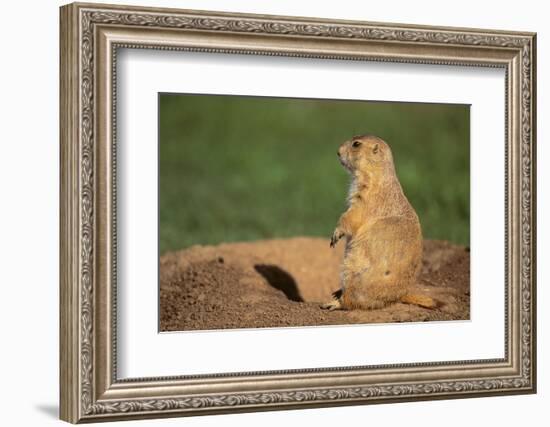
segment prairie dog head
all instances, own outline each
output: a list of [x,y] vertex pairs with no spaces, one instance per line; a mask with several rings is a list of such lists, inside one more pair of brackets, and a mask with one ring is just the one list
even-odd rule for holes
[[382,169],[393,168],[393,159],[391,151],[388,145],[381,139],[372,135],[363,135],[359,136],[355,136],[349,140],[344,142],[339,148],[337,153],[340,161],[345,168],[351,173],[367,173],[371,171]]

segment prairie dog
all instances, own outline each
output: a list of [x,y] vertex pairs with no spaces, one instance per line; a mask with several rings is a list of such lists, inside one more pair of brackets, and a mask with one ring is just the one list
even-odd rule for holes
[[352,179],[347,199],[348,209],[341,215],[331,239],[330,244],[333,248],[342,237],[346,238],[345,254],[341,267],[341,289],[333,294],[335,299],[320,307],[332,310],[373,309],[380,308],[392,302],[401,302],[418,305],[428,308],[433,308],[437,305],[431,297],[408,294],[408,287],[416,281],[421,268],[423,241],[420,223],[417,214],[405,196],[396,174],[392,154],[389,146],[381,139],[372,135],[363,135],[354,137],[341,145],[337,153],[341,163],[351,175]]

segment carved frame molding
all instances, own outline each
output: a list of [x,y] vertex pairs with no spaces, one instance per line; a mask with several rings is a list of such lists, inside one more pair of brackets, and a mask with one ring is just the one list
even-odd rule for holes
[[[61,183],[61,318],[60,343],[61,419],[74,422],[214,413],[475,396],[505,393],[533,393],[536,387],[535,294],[535,62],[535,34],[525,33],[297,18],[88,4],[73,4],[61,7],[61,83],[60,87]],[[496,67],[506,68],[506,209],[506,338],[504,359],[282,371],[185,377],[118,380],[116,376],[116,111],[116,51],[120,47],[340,59]]]

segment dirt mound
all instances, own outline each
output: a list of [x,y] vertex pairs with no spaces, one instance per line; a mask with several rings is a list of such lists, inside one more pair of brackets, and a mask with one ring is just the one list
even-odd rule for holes
[[441,304],[437,309],[431,310],[411,305],[396,303],[379,310],[365,311],[327,311],[319,309],[319,303],[328,301],[339,286],[339,266],[343,253],[343,244],[333,251],[325,238],[298,238],[225,244],[214,246],[194,246],[188,249],[163,255],[160,260],[160,331],[323,325],[438,320],[469,320],[470,271],[469,249],[441,241],[425,241],[423,267],[419,282],[411,291],[434,298]]

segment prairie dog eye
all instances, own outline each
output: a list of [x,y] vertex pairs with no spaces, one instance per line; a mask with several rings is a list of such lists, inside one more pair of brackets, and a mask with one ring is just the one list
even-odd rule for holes
[[377,144],[373,147],[372,151],[374,154],[378,153],[379,149],[379,145]]
[[361,142],[359,141],[355,141],[352,143],[352,147],[356,148],[360,146],[361,146]]

